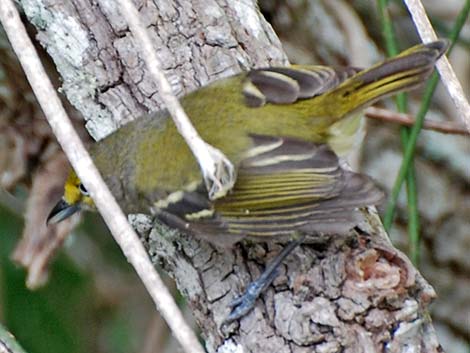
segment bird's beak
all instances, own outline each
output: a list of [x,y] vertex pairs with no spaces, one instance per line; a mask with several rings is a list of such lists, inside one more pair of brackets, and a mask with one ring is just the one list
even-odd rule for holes
[[51,211],[47,219],[46,223],[47,225],[54,224],[58,223],[74,214],[75,213],[80,210],[80,206],[78,205],[72,205],[68,204],[65,200],[61,199],[55,206]]

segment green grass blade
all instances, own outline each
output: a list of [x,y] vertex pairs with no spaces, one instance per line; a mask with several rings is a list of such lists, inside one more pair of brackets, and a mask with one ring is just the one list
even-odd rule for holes
[[[411,130],[408,143],[405,151],[403,160],[393,188],[384,218],[384,228],[389,229],[391,225],[396,207],[398,196],[410,166],[416,147],[416,142],[423,125],[425,115],[429,109],[433,94],[438,83],[438,74],[434,73],[426,86],[421,107],[416,117],[416,121]],[[470,0],[466,0],[466,2],[458,17],[457,18],[450,35],[451,45],[449,52],[449,54],[456,42],[468,16],[470,12]]]
[[[409,217],[408,230],[409,238],[411,246],[410,256],[415,259],[418,259],[419,245],[419,217],[417,199],[418,201],[415,173],[413,161],[409,161],[411,165],[408,169],[406,176],[408,212]],[[397,55],[399,51],[398,46],[394,32],[393,24],[388,13],[387,7],[388,1],[386,0],[378,0],[379,15],[381,20],[383,32],[387,50],[389,56]],[[397,95],[396,99],[397,109],[404,114],[407,110],[407,97],[404,93]],[[403,150],[408,143],[409,133],[409,127],[401,127],[400,133]],[[393,218],[393,213],[390,222],[386,223],[384,221],[384,228],[389,232]]]

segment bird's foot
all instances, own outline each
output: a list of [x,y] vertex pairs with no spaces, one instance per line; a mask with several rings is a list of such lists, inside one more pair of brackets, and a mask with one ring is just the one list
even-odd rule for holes
[[278,274],[278,270],[280,265],[283,261],[298,245],[302,243],[305,238],[305,235],[301,235],[295,239],[289,242],[283,249],[267,266],[262,274],[256,280],[249,284],[244,294],[234,299],[229,305],[231,312],[224,321],[222,325],[226,325],[243,317],[253,309],[256,301],[264,290],[272,283]]
[[206,144],[210,153],[213,163],[209,167],[202,167],[205,184],[208,191],[209,200],[214,200],[222,197],[226,195],[228,191],[232,189],[236,179],[234,166],[221,151],[207,144]]
[[254,307],[256,301],[260,296],[263,291],[271,284],[276,277],[278,272],[276,267],[269,273],[265,272],[256,280],[249,284],[249,285],[243,294],[234,299],[229,305],[231,309],[230,313],[224,321],[224,324],[228,324],[232,322],[241,318],[250,312]]

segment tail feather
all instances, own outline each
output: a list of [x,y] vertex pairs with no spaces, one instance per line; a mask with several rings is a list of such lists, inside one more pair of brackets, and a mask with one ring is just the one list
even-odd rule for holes
[[403,91],[412,89],[421,84],[432,74],[435,62],[445,53],[448,47],[448,42],[444,40],[439,40],[431,43],[418,45],[411,48],[394,57],[360,72],[345,81],[336,88],[325,95],[325,99],[329,99],[334,100],[334,107],[342,107],[342,113],[339,117],[349,114],[384,97]]

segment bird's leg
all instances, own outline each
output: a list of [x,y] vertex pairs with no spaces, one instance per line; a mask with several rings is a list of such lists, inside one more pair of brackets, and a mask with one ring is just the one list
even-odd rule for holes
[[262,274],[254,281],[250,283],[244,293],[240,296],[234,299],[229,305],[231,311],[227,318],[224,320],[224,324],[228,324],[244,316],[253,309],[256,300],[261,294],[273,281],[276,278],[279,266],[284,260],[297,246],[303,242],[305,236],[302,236],[297,239],[290,241],[284,248],[267,266]]
[[226,195],[228,191],[232,189],[236,179],[234,166],[225,156],[222,152],[208,144],[205,144],[212,158],[208,163],[208,165],[201,164],[203,175],[208,194],[210,200],[214,200],[222,197]]

